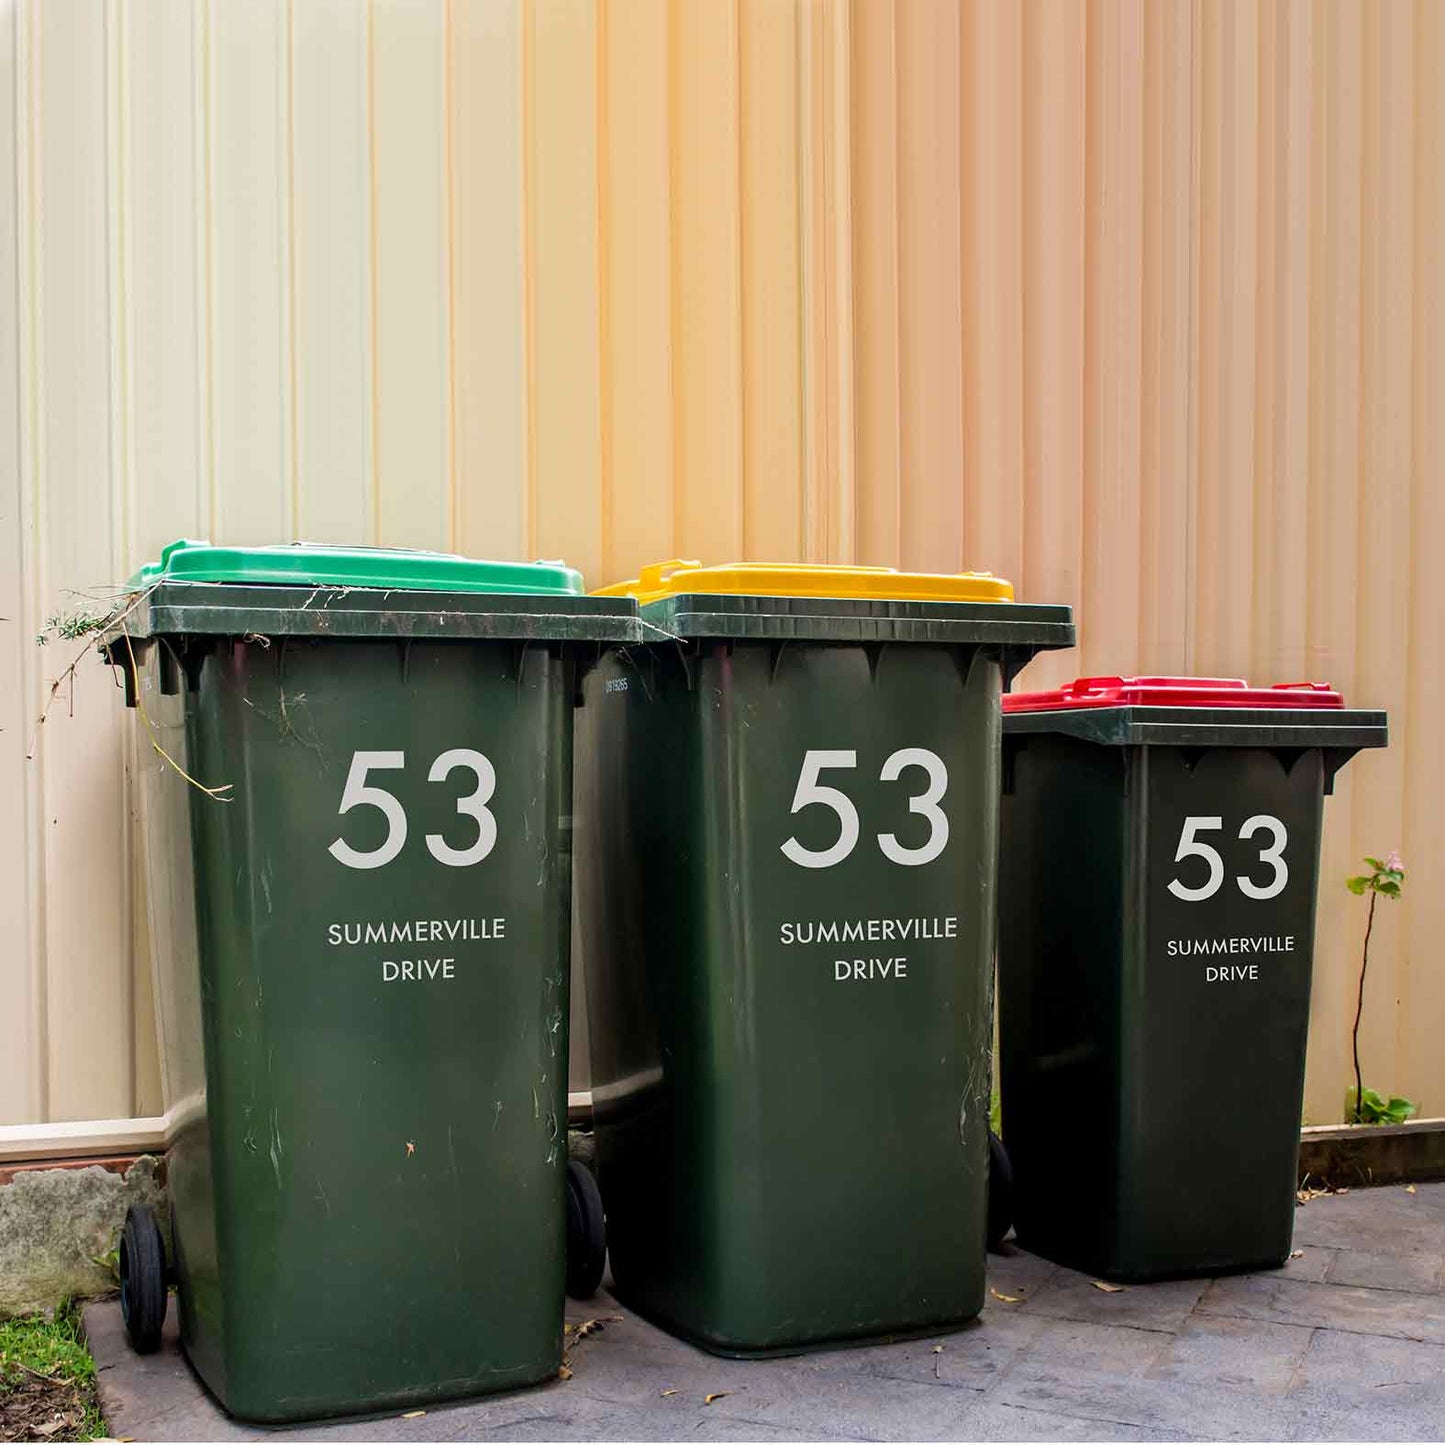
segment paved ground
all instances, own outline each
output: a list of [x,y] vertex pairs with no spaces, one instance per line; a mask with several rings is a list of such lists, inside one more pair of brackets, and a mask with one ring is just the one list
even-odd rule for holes
[[[759,1362],[717,1360],[646,1325],[602,1295],[568,1320],[623,1314],[572,1348],[573,1378],[527,1391],[429,1410],[418,1418],[378,1417],[306,1427],[288,1438],[408,1440],[669,1439],[727,1440],[844,1439],[1439,1439],[1445,1435],[1445,1184],[1361,1190],[1312,1200],[1297,1212],[1296,1257],[1282,1271],[1100,1292],[1089,1279],[1021,1252],[990,1258],[990,1299],[978,1324],[934,1339]],[[189,1371],[176,1343],[172,1305],[167,1346],[145,1360],[126,1349],[116,1302],[92,1305],[84,1317],[98,1365],[102,1406],[114,1435],[144,1440],[263,1438],[224,1416]]]

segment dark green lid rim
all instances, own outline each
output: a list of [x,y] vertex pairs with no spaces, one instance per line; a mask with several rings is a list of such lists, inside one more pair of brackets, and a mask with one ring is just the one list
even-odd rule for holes
[[998,602],[943,602],[718,594],[681,594],[645,604],[640,611],[643,621],[663,635],[687,639],[717,639],[840,642],[897,642],[951,644],[996,644],[1038,650],[1072,647],[1076,640],[1070,607]]
[[111,628],[102,643],[119,642],[124,633],[139,641],[158,636],[232,636],[403,639],[517,640],[637,643],[645,633],[633,599],[554,593],[499,593],[377,589],[349,587],[167,583],[155,584],[125,620],[124,628]]
[[1005,736],[1064,735],[1104,745],[1135,745],[1267,747],[1320,747],[1375,748],[1388,746],[1387,713],[1378,710],[1317,709],[1180,708],[1130,706],[1005,713],[1003,719]]

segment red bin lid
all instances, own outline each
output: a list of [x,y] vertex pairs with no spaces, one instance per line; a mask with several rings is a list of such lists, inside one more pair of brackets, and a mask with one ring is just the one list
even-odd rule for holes
[[1291,683],[1252,688],[1244,679],[1152,676],[1134,677],[1105,676],[1082,678],[1054,690],[1003,695],[1004,712],[1041,712],[1088,708],[1131,707],[1313,709],[1344,707],[1342,696],[1326,683]]

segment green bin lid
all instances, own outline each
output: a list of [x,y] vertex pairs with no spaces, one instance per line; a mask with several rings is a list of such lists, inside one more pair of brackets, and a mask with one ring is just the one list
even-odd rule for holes
[[415,550],[302,543],[248,547],[214,546],[207,542],[179,540],[164,548],[159,561],[142,566],[127,585],[137,591],[163,582],[322,586],[346,588],[508,594],[583,595],[584,587],[580,573],[558,562],[517,563],[476,560],[455,555]]

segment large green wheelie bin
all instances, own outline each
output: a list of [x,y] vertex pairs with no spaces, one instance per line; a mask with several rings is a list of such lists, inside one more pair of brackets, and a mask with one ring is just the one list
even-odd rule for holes
[[578,721],[578,904],[587,997],[597,1151],[615,1292],[638,1313],[719,1354],[760,1355],[956,1326],[977,1314],[983,1299],[1000,688],[1036,651],[1074,643],[1069,608],[1014,604],[1008,583],[983,575],[933,576],[874,569],[663,564],[618,589],[640,597],[649,645],[611,650],[587,676]]
[[998,959],[1003,1139],[1013,1167],[1015,1225],[1022,1246],[1070,1267],[1124,1281],[1280,1266],[1291,1252],[1323,800],[1340,768],[1359,750],[1387,743],[1384,713],[1345,709],[1339,694],[1318,683],[1255,689],[1236,679],[1088,677],[1056,691],[1005,697]]
[[[314,547],[227,549],[185,542],[136,577],[139,600],[104,640],[139,717],[150,921],[170,1127],[171,1250],[185,1353],[224,1407],[247,1420],[276,1421],[411,1405],[540,1381],[558,1371],[562,1338],[570,892],[572,710],[579,661],[636,633],[635,607],[582,595],[581,578],[561,565],[490,564],[431,554]],[[155,1344],[155,1232],[131,1221],[125,1239],[125,1301],[138,1343]]]

